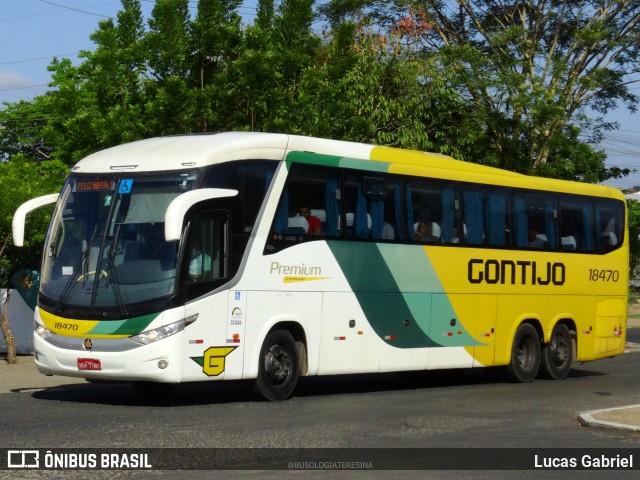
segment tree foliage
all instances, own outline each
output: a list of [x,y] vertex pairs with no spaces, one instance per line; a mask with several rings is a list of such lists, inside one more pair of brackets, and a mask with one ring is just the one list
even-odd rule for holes
[[635,109],[638,99],[630,87],[638,66],[640,0],[613,1],[499,0],[330,0],[314,13],[314,0],[258,0],[256,20],[246,25],[239,14],[240,0],[157,0],[146,23],[138,0],[123,0],[117,18],[101,21],[91,36],[96,48],[83,52],[78,66],[65,59],[54,59],[49,68],[52,75],[51,90],[32,101],[7,105],[0,113],[0,161],[34,160],[40,169],[52,159],[71,165],[88,154],[117,144],[158,135],[235,130],[285,132],[435,151],[463,159],[527,173],[590,182],[625,175],[629,171],[605,168],[605,154],[598,147],[599,133],[617,126],[605,123],[603,114],[620,105]]
[[[157,0],[145,27],[139,0],[123,0],[117,19],[102,21],[91,38],[97,47],[82,54],[84,61],[76,67],[67,60],[55,60],[50,66],[53,90],[25,105],[16,104],[2,113],[9,127],[0,133],[4,156],[22,152],[33,158],[58,158],[70,164],[94,151],[131,140],[158,135],[226,130],[250,130],[299,133],[441,151],[463,159],[518,171],[592,182],[629,173],[604,167],[604,153],[597,148],[597,131],[616,127],[603,121],[601,115],[620,104],[635,108],[638,99],[629,87],[630,75],[637,71],[639,1],[594,0],[582,2],[492,0],[424,1],[333,0],[322,5],[321,16],[313,12],[314,0],[259,0],[254,24],[244,25],[238,11],[240,0],[199,0],[193,16],[186,0]],[[328,23],[320,33],[318,20],[323,17]]]
[[630,278],[637,283],[640,279],[640,255],[637,253],[640,252],[640,202],[631,199],[627,201],[629,229],[629,234],[630,250],[632,254],[630,258]]
[[14,213],[19,206],[29,199],[59,191],[68,172],[67,166],[59,161],[32,161],[19,154],[13,156],[9,162],[0,162],[0,190],[2,194],[2,202],[0,202],[0,288],[7,288],[10,275],[16,269],[33,262],[38,263],[40,259],[44,237],[49,220],[51,210],[41,209],[34,211],[27,219],[24,248],[15,248],[11,242],[12,236],[11,227]]
[[[400,26],[412,27],[429,26],[420,30],[420,44],[412,46],[437,62],[446,81],[468,104],[467,116],[473,121],[460,123],[463,135],[473,139],[465,157],[489,164],[527,173],[546,173],[566,170],[565,166],[546,168],[557,159],[553,154],[563,151],[559,162],[565,162],[567,150],[559,145],[575,143],[575,130],[581,125],[576,119],[592,111],[604,113],[622,103],[634,110],[638,99],[629,87],[630,76],[638,72],[640,2],[607,0],[573,1],[537,0],[459,0],[455,2],[436,0],[397,0],[393,2],[358,0],[332,0],[324,10],[334,23],[362,12],[375,19],[380,28],[391,30]],[[578,169],[574,178],[590,181],[607,173],[597,168],[583,172]],[[599,117],[589,119],[589,128],[607,127]],[[579,161],[578,154],[568,160]]]

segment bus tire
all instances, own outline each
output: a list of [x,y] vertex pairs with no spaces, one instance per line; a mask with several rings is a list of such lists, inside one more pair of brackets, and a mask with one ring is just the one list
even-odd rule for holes
[[260,352],[258,373],[254,387],[254,393],[260,397],[269,401],[279,401],[288,399],[296,386],[299,374],[299,363],[295,341],[291,333],[285,330],[276,330],[269,333],[265,339]]
[[565,379],[571,368],[573,356],[573,346],[571,336],[569,330],[565,324],[557,324],[552,331],[550,342],[544,346],[542,350],[541,367],[541,376],[551,379],[560,380]]
[[512,380],[522,383],[528,383],[534,380],[538,372],[541,361],[541,354],[540,339],[536,330],[530,323],[523,323],[517,328],[514,338],[511,353],[511,358],[510,363],[507,368],[507,372]]

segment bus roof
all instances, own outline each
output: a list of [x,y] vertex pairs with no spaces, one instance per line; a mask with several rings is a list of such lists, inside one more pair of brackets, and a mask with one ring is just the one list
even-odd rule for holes
[[[292,152],[297,152],[334,157],[326,163],[343,166],[355,166],[353,162],[362,163],[359,168],[393,173],[441,178],[452,178],[473,182],[576,193],[588,195],[607,196],[623,199],[623,193],[612,187],[529,176],[497,168],[457,160],[444,155],[342,141],[292,135],[252,132],[227,132],[215,134],[196,134],[150,138],[112,147],[92,154],[78,162],[71,170],[75,173],[114,173],[126,171],[141,173],[192,169],[234,160],[251,159],[277,160],[301,158],[287,155]],[[321,157],[311,163],[323,164]],[[310,155],[305,155],[309,161]]]
[[199,168],[207,165],[245,158],[258,158],[282,160],[289,136],[280,134],[263,134],[243,132],[228,132],[230,133],[169,136],[145,139],[112,147],[92,154],[79,161],[71,171],[78,173],[114,173],[119,171],[150,172]]

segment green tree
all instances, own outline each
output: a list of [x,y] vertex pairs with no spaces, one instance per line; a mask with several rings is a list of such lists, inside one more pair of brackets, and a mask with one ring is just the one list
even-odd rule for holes
[[122,0],[122,8],[117,15],[117,25],[111,19],[100,23],[98,30],[90,36],[96,46],[95,50],[86,54],[87,61],[83,62],[79,71],[80,75],[91,80],[86,83],[86,88],[95,102],[97,113],[95,121],[95,128],[100,134],[100,145],[110,146],[135,140],[148,135],[145,123],[143,80],[148,74],[143,43],[144,35],[144,26],[139,0]]
[[22,101],[12,104],[8,104],[5,110],[0,111],[0,161],[7,160],[13,156],[20,154],[32,159],[43,160],[49,159],[52,154],[52,148],[45,140],[43,136],[43,128],[51,117],[48,111],[44,109],[42,103],[34,101],[30,102]]
[[267,130],[281,132],[292,131],[296,127],[292,113],[295,111],[300,91],[299,86],[303,73],[314,64],[320,41],[318,34],[313,30],[312,26],[314,19],[313,8],[314,0],[281,0],[274,21],[273,31],[274,57],[275,62],[273,66],[276,76],[275,90],[271,93],[272,99],[272,105],[265,125]]
[[457,95],[442,80],[436,64],[413,47],[427,24],[417,24],[412,28],[400,27],[380,32],[367,16],[333,23],[327,42],[319,52],[316,66],[305,71],[299,97],[298,125],[310,134],[399,147],[453,153],[451,140],[456,140],[456,133],[449,127],[462,109]]
[[145,42],[151,77],[145,84],[147,117],[151,133],[155,135],[162,135],[193,132],[197,115],[197,99],[194,88],[199,84],[199,72],[195,72],[193,68],[189,9],[187,0],[157,0],[153,9],[149,23],[150,31],[145,34]]
[[627,204],[629,231],[630,259],[630,280],[637,282],[640,281],[640,202],[632,199],[628,199]]
[[300,85],[304,72],[315,64],[317,53],[321,43],[320,37],[313,29],[313,0],[282,0],[276,7],[273,0],[260,0],[258,7],[258,16],[254,25],[246,29],[243,51],[236,62],[239,74],[238,85],[238,107],[236,125],[258,131],[285,132],[299,133],[300,125],[296,125]]
[[273,30],[275,14],[274,0],[259,0],[255,23],[245,28],[238,58],[235,62],[235,68],[239,75],[235,88],[236,94],[236,108],[233,123],[237,128],[255,131],[263,130],[264,125],[271,113],[271,107],[274,102],[277,75],[274,68],[276,54],[273,42]]
[[49,145],[55,146],[54,157],[72,163],[97,150],[148,136],[149,130],[145,119],[143,81],[146,75],[145,57],[142,42],[144,30],[139,0],[122,0],[123,9],[118,13],[118,24],[111,19],[100,22],[98,30],[90,36],[96,45],[95,51],[85,51],[80,55],[86,59],[78,66],[73,66],[69,60],[55,60],[49,68],[53,79],[52,85],[55,89],[35,99],[50,116],[42,133]]
[[[455,127],[471,147],[465,156],[473,160],[527,173],[549,172],[545,165],[552,162],[560,144],[575,142],[574,131],[590,111],[605,113],[621,104],[634,110],[638,99],[629,86],[638,70],[640,1],[595,0],[576,2],[560,2],[544,0],[462,0],[455,2],[436,0],[398,0],[390,3],[364,0],[332,0],[325,9],[327,16],[334,22],[360,11],[374,19],[379,27],[388,30],[427,22],[432,28],[424,29],[419,48],[422,54],[435,60],[443,77],[470,107],[464,114],[470,121],[459,120]],[[610,128],[597,116],[585,124],[590,128]],[[567,160],[565,148],[560,164]],[[600,168],[584,174],[590,177]],[[575,154],[569,161],[578,161]]]
[[[11,242],[12,236],[11,228],[14,212],[22,203],[32,198],[59,191],[68,171],[67,166],[58,161],[35,162],[27,160],[22,154],[12,155],[10,161],[0,162],[0,191],[2,191],[2,202],[0,202],[0,289],[9,290],[11,275],[22,266],[40,259],[45,234],[49,220],[50,211],[43,209],[35,211],[29,217],[26,227],[24,248],[14,248]],[[10,298],[7,291],[5,304],[0,306],[0,329],[4,334],[8,352],[8,359],[11,364],[15,362],[16,347],[9,323],[7,304]]]
[[235,67],[235,62],[239,56],[239,49],[242,42],[241,18],[237,11],[242,2],[238,0],[199,0],[196,18],[191,25],[191,38],[194,64],[192,70],[199,73],[198,93],[198,130],[203,131],[229,129],[237,106],[237,94],[238,74]]

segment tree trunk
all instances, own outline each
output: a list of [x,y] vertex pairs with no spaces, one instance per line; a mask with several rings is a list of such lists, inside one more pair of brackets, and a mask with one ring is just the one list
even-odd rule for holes
[[0,328],[4,336],[7,349],[7,361],[9,364],[13,364],[17,363],[16,348],[16,343],[9,324],[8,311],[10,296],[10,288],[5,289],[6,296],[4,299],[4,303],[2,306],[0,316]]

